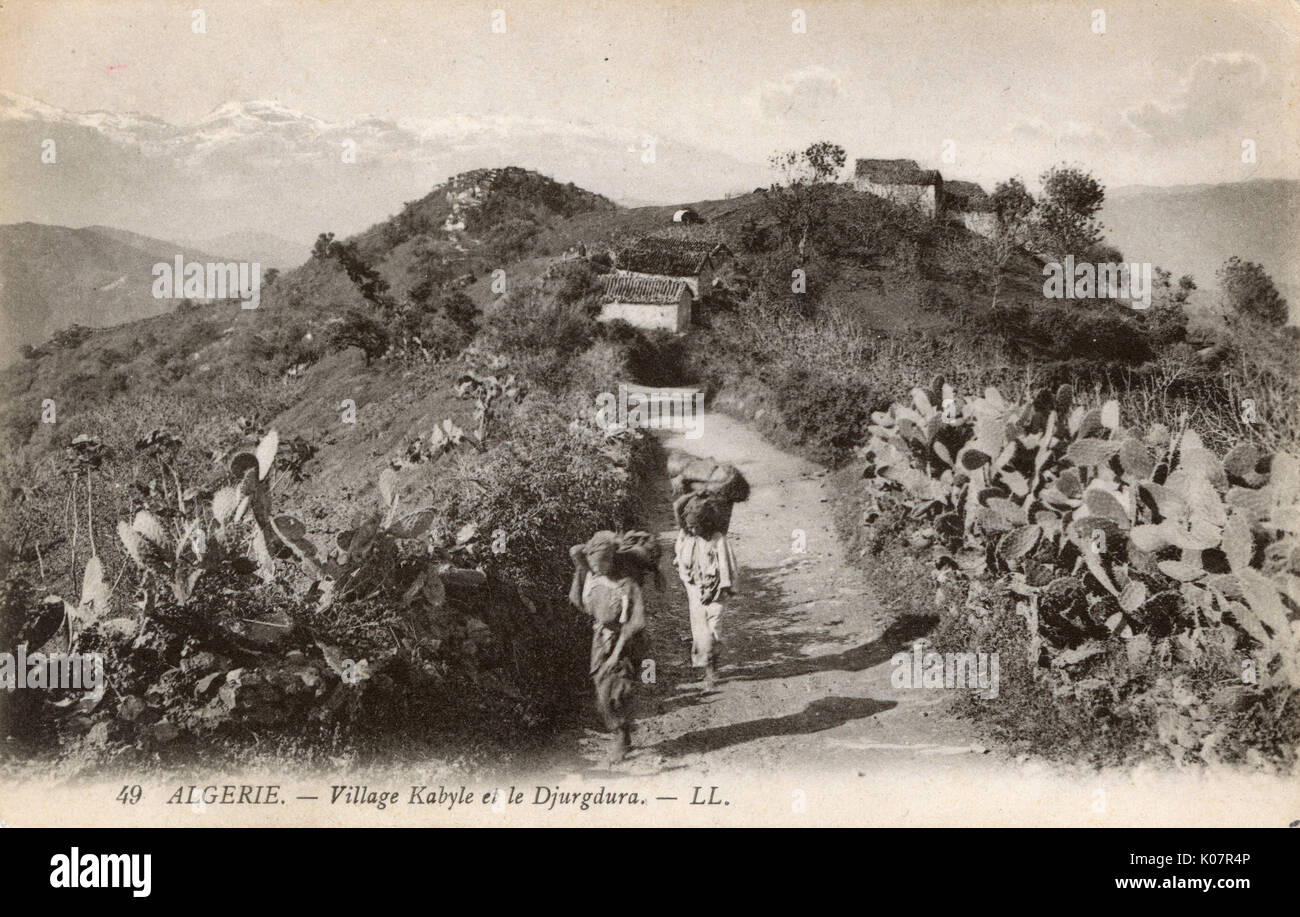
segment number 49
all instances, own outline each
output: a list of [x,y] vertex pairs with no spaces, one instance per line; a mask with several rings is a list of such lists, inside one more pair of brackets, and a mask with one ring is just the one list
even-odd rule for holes
[[115,799],[124,804],[133,805],[139,802],[142,797],[142,790],[139,785],[124,786]]

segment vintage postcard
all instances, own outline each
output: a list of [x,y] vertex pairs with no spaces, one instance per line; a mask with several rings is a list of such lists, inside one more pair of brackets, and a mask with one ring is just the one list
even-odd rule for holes
[[[0,821],[9,826],[1275,826],[1300,820],[1300,293],[1299,4],[1286,0],[1121,1],[499,0],[6,0],[0,13]],[[76,886],[76,852],[50,878]]]

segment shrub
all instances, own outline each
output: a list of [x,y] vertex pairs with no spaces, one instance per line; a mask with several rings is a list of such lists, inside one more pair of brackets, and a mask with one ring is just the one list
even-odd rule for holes
[[589,346],[598,334],[594,313],[596,304],[591,298],[566,304],[535,289],[509,292],[485,323],[485,347],[501,353],[518,363],[526,374],[540,385],[556,390],[564,389],[570,377],[572,360]]
[[[875,414],[863,453],[872,521],[900,502],[917,528],[911,542],[933,546],[939,604],[949,638],[993,640],[1017,619],[1027,628],[1006,650],[1013,659],[1023,650],[1029,665],[1019,687],[1032,695],[1030,684],[1049,697],[1067,731],[1084,721],[1130,730],[1125,748],[1154,731],[1160,747],[1176,759],[1216,760],[1225,741],[1245,742],[1231,712],[1246,706],[1275,712],[1251,728],[1277,737],[1294,733],[1277,716],[1296,705],[1300,684],[1300,655],[1286,605],[1300,580],[1300,508],[1291,482],[1300,472],[1300,460],[1243,443],[1219,460],[1192,430],[1124,428],[1116,400],[1091,408],[1076,403],[1070,386],[1040,390],[1030,402],[1010,403],[991,387],[982,398],[963,399],[939,378],[929,388],[913,390],[911,402]],[[1295,748],[1270,739],[1275,762],[1289,767]],[[1169,675],[1171,661],[1183,666]]]
[[[121,549],[129,555],[144,620],[111,594],[98,559],[85,566],[79,605],[48,599],[42,606],[20,581],[0,592],[0,642],[6,650],[15,639],[74,622],[76,651],[104,653],[114,692],[62,709],[39,699],[30,709],[6,708],[6,730],[52,748],[56,739],[68,754],[189,756],[219,748],[238,756],[253,741],[309,756],[343,741],[374,749],[377,742],[421,742],[467,728],[517,744],[523,733],[568,723],[589,689],[585,656],[589,626],[562,601],[571,569],[566,548],[600,528],[628,527],[642,517],[630,485],[646,472],[647,437],[608,438],[590,422],[573,425],[566,414],[541,404],[536,410],[504,414],[505,433],[437,477],[435,506],[405,506],[414,471],[386,468],[377,478],[378,505],[360,508],[350,527],[321,544],[299,519],[271,507],[271,467],[289,472],[310,443],[280,441],[274,432],[232,457],[223,482],[207,493],[181,486],[178,437],[157,429],[136,444],[141,455],[156,456],[177,484],[153,510],[140,509],[117,526]],[[430,434],[434,459],[470,439],[448,422]]]
[[547,291],[552,293],[558,303],[568,306],[579,302],[596,292],[598,279],[603,272],[586,259],[575,259],[554,264],[547,271],[544,283]]
[[373,317],[360,309],[353,308],[348,310],[341,323],[332,327],[329,336],[329,347],[335,350],[357,347],[363,350],[366,365],[387,352],[390,344],[389,334],[385,326]]
[[1130,315],[1111,305],[1090,306],[1053,304],[1044,306],[1015,305],[991,311],[986,320],[992,330],[1025,349],[1039,359],[1082,361],[1101,363],[1139,364],[1152,358],[1154,350],[1144,327]]
[[1231,312],[1268,325],[1281,325],[1286,323],[1289,313],[1287,302],[1279,294],[1272,280],[1260,265],[1232,256],[1217,273],[1227,309]]
[[452,319],[444,312],[440,311],[436,313],[425,313],[421,318],[418,326],[415,344],[437,360],[456,355],[469,345],[473,335],[463,324]]
[[94,333],[94,329],[75,324],[58,331],[52,336],[51,343],[57,348],[67,350],[75,350]]
[[611,339],[624,343],[627,348],[627,365],[633,381],[650,386],[670,386],[688,384],[695,381],[692,365],[692,352],[687,342],[683,337],[672,332],[660,329],[646,331],[634,328],[622,322],[614,322],[606,326]]
[[470,297],[461,291],[453,291],[444,294],[439,300],[438,309],[443,318],[453,324],[465,334],[472,336],[477,328],[477,319],[479,315],[479,309]]
[[887,400],[866,386],[837,378],[813,370],[795,369],[780,379],[775,386],[776,400],[786,428],[793,436],[797,444],[805,445],[818,460],[834,465],[845,459],[862,440],[863,431],[873,409],[887,404]]

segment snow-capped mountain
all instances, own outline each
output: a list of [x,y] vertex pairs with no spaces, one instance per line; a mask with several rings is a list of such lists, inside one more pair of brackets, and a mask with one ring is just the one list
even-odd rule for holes
[[477,167],[512,164],[530,168],[618,199],[684,202],[716,196],[719,188],[750,188],[767,180],[766,168],[635,129],[553,119],[461,114],[435,119],[393,119],[375,116],[334,124],[271,100],[227,102],[191,124],[175,125],[141,113],[70,112],[33,99],[0,92],[0,164],[8,180],[0,211],[0,223],[30,221],[76,225],[96,223],[130,227],[168,238],[209,238],[235,232],[261,232],[291,239],[312,238],[321,231],[354,232],[392,213],[450,175]]

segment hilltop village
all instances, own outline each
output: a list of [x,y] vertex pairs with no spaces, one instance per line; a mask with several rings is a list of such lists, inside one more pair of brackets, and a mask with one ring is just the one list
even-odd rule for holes
[[[725,284],[734,264],[734,253],[723,243],[686,228],[702,226],[706,221],[692,208],[676,210],[662,232],[654,232],[610,246],[579,245],[564,255],[561,262],[583,257],[610,269],[601,279],[603,321],[622,320],[640,328],[684,332],[697,320],[701,300],[715,286]],[[857,159],[850,185],[859,192],[871,194],[903,207],[913,208],[933,220],[956,224],[984,237],[992,237],[997,227],[992,198],[975,182],[944,179],[938,170],[921,169],[913,159]],[[472,190],[457,199],[445,230],[464,228],[460,208],[474,205]]]

